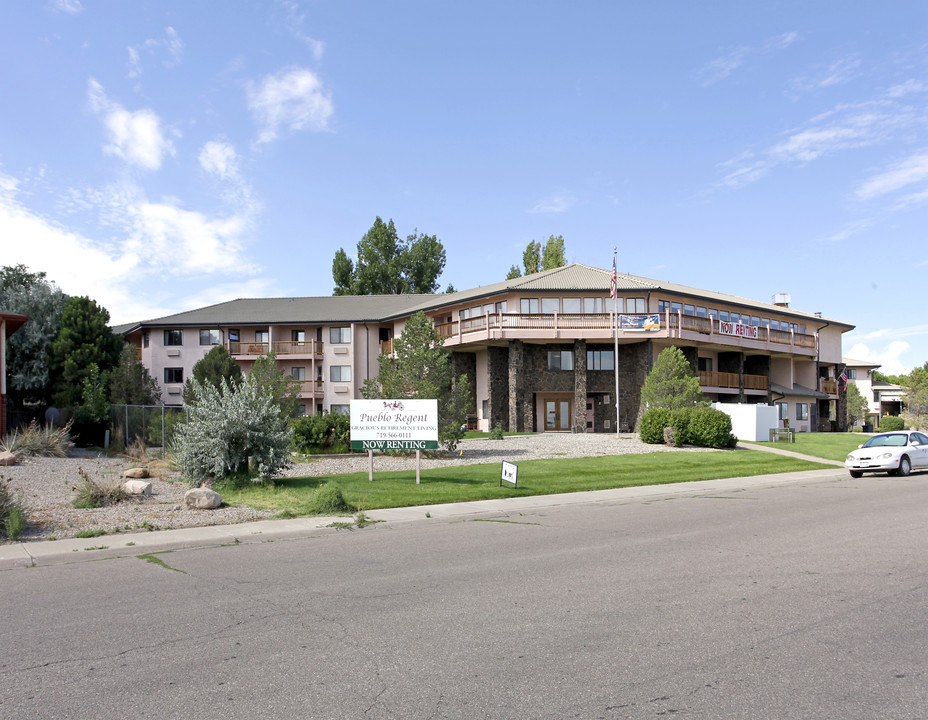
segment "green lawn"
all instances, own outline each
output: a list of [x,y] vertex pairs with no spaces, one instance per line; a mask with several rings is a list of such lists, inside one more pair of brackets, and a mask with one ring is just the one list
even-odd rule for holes
[[871,435],[859,433],[795,433],[795,443],[771,443],[777,447],[816,457],[843,462],[850,451],[856,449],[868,439]]
[[367,473],[280,479],[272,487],[254,486],[240,490],[220,489],[226,504],[241,504],[299,515],[308,515],[312,493],[322,484],[331,480],[339,484],[347,501],[352,507],[361,510],[594,490],[798,471],[823,468],[821,464],[750,450],[699,452],[663,452],[644,454],[549,460],[535,460],[518,463],[518,488],[499,484],[500,464],[447,467],[422,470],[422,484],[415,485],[415,471],[378,472],[375,457],[374,482],[369,482]]

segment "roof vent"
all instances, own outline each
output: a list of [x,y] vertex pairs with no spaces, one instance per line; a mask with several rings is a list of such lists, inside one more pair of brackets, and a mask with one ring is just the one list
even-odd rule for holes
[[791,300],[790,293],[781,292],[775,294],[772,299],[773,304],[782,307],[788,307]]

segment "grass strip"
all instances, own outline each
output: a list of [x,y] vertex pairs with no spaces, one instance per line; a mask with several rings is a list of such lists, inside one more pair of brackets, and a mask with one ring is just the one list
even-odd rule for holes
[[239,504],[298,515],[312,515],[312,497],[317,488],[329,481],[339,484],[347,504],[360,510],[575,492],[821,469],[820,464],[758,451],[740,450],[701,452],[661,452],[644,454],[527,461],[519,463],[518,486],[499,485],[500,464],[450,466],[423,470],[421,485],[415,484],[415,471],[377,472],[375,461],[374,482],[369,482],[367,473],[278,479],[273,486],[257,486],[222,491],[224,502],[234,505]]

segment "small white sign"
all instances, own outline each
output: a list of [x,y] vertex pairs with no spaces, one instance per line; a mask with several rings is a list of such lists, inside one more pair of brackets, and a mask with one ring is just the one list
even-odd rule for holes
[[506,482],[516,486],[517,482],[518,466],[507,461],[502,461],[501,483]]

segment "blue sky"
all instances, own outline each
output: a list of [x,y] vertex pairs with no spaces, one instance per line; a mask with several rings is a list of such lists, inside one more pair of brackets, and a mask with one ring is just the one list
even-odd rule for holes
[[928,361],[928,332],[921,284],[928,268],[928,4],[912,2],[492,2],[178,1],[8,0],[0,27],[0,262],[43,270],[66,292],[98,299],[118,323],[155,317],[237,297],[330,295],[332,257],[340,246],[350,253],[377,216],[393,219],[401,236],[417,230],[440,237],[449,258],[440,282],[463,289],[501,280],[529,241],[563,234],[570,261],[608,268],[617,245],[620,271],[766,301],[779,291],[791,293],[792,307],[857,325],[844,344],[845,355],[882,362],[885,373],[905,372]]

